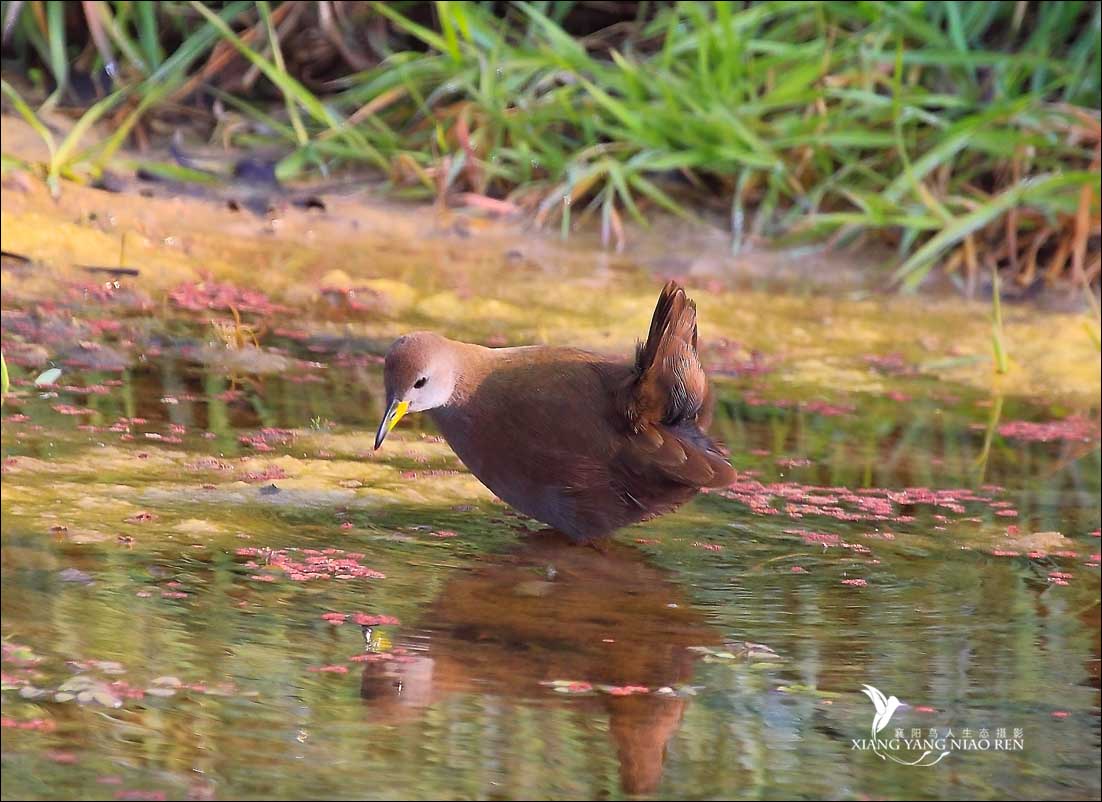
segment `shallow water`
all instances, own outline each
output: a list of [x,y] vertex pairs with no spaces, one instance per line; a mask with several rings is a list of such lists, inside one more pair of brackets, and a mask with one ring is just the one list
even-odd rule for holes
[[[736,300],[699,285],[707,358],[720,390],[715,433],[729,445],[740,480],[661,519],[624,530],[604,552],[561,544],[493,500],[422,421],[405,422],[377,455],[370,446],[381,408],[379,354],[394,331],[425,324],[488,342],[573,338],[620,351],[645,324],[653,282],[621,265],[602,280],[598,298],[571,302],[581,283],[548,282],[536,309],[522,307],[533,271],[488,297],[470,275],[434,286],[418,271],[375,280],[367,312],[343,289],[301,302],[292,284],[268,296],[231,295],[253,332],[233,328],[224,304],[186,282],[162,297],[152,284],[17,266],[4,273],[4,346],[17,386],[3,408],[3,798],[814,798],[1097,798],[1099,794],[1099,558],[1100,480],[1097,361],[1046,385],[1051,365],[1081,359],[1082,351],[1062,350],[1045,369],[1029,358],[1027,333],[1071,326],[1067,319],[1017,312],[1019,375],[996,384],[969,354],[941,347],[947,322],[918,307],[898,315],[857,302],[761,295]],[[904,766],[852,745],[868,735],[876,709],[861,691],[866,683],[904,702],[879,737],[916,731],[1004,741],[1005,750],[956,748],[935,766]],[[43,366],[36,345],[65,370],[56,387],[29,386]],[[264,352],[240,348],[255,332]]]

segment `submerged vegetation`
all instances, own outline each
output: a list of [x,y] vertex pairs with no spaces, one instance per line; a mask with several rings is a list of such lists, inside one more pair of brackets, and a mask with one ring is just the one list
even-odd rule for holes
[[[158,132],[184,127],[211,142],[280,154],[275,173],[282,179],[354,169],[378,171],[395,193],[529,216],[566,233],[582,219],[594,219],[607,245],[623,246],[626,217],[642,225],[656,212],[723,220],[734,252],[751,242],[813,240],[841,246],[882,242],[897,249],[896,282],[913,287],[938,263],[973,290],[988,271],[1025,287],[1041,280],[1096,284],[1102,269],[1100,241],[1100,5],[1092,2],[884,3],[812,2],[583,4],[571,3],[91,2],[85,3],[4,2],[5,70],[31,77],[19,89],[45,99],[37,114],[5,83],[5,98],[50,144],[48,179],[96,177],[131,137],[140,148],[156,142]],[[71,105],[85,114],[59,147],[41,115]],[[109,134],[95,143],[80,142],[98,120],[109,120]]]

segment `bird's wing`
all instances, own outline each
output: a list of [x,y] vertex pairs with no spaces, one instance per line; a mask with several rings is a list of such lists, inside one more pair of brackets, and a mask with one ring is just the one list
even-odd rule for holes
[[676,282],[670,281],[663,288],[653,315],[647,340],[638,346],[633,372],[621,396],[621,410],[630,433],[622,455],[623,466],[628,472],[642,476],[658,474],[677,483],[695,486],[724,486],[734,479],[734,470],[699,427],[708,416],[711,399],[707,378],[697,353],[696,305]]
[[707,378],[698,358],[696,307],[680,286],[670,280],[663,289],[653,315],[647,340],[638,346],[635,363],[635,377],[627,398],[626,413],[629,421],[636,430],[658,423],[671,426],[694,421],[703,406],[707,393]]

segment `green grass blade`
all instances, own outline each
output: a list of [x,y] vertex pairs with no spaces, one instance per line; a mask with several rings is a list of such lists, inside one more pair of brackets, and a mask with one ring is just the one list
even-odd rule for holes
[[[277,31],[272,23],[270,5],[266,0],[259,0],[256,5],[265,24],[268,38],[272,51],[275,69],[280,73],[286,75],[286,69]],[[294,96],[284,92],[285,106],[299,146],[307,144],[309,140],[309,136],[302,122]]]
[[66,136],[56,151],[53,161],[61,165],[67,165],[81,140],[95,124],[127,94],[127,90],[119,90],[95,103],[85,112]]
[[1023,180],[970,212],[957,218],[924,244],[894,272],[893,280],[901,282],[906,289],[914,289],[928,273],[936,259],[946,250],[1015,207],[1036,198],[1048,196],[1060,190],[1097,182],[1097,174],[1077,172],[1063,175],[1049,175]]
[[425,44],[441,53],[449,53],[449,46],[447,40],[430,29],[411,20],[392,8],[390,4],[385,2],[377,2],[373,4],[373,8],[388,19],[398,27],[421,41]]
[[9,99],[16,110],[45,143],[50,154],[52,161],[56,152],[56,143],[52,133],[41,121],[37,115],[23,99],[21,95],[6,81],[0,79],[0,89]]
[[44,104],[44,108],[52,108],[64,94],[68,86],[69,64],[66,45],[65,8],[66,3],[56,2],[46,3],[47,27],[47,36],[49,48],[49,63],[56,85],[54,92],[49,96]]
[[134,12],[136,16],[139,43],[146,63],[150,71],[155,71],[164,62],[164,53],[160,40],[160,26],[157,19],[158,4],[151,2],[139,2],[134,4]]
[[297,80],[246,45],[230,28],[223,19],[196,0],[189,0],[191,5],[203,15],[211,25],[247,59],[252,63],[286,96],[294,100],[318,123],[332,130],[337,135],[351,144],[364,150],[377,162],[385,164],[386,160],[364,137],[351,128],[345,126],[343,120]]

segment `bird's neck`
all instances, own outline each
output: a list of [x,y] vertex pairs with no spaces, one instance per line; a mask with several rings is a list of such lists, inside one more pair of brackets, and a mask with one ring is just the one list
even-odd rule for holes
[[456,369],[454,389],[447,403],[439,409],[462,409],[490,371],[496,358],[495,351],[500,349],[492,349],[479,345],[449,340],[448,344]]

